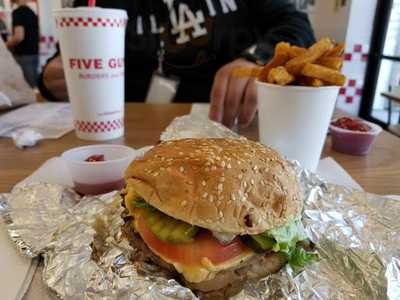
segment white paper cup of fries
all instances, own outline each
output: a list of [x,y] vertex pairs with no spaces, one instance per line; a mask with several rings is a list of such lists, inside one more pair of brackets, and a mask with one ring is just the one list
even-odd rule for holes
[[258,96],[259,126],[260,141],[264,144],[274,148],[291,160],[296,160],[304,167],[312,171],[316,171],[334,109],[339,91],[339,86],[308,87],[302,86],[283,86],[256,81]]
[[329,38],[323,38],[308,48],[299,47],[282,41],[276,45],[274,56],[265,66],[252,68],[251,73],[238,72],[238,76],[250,76],[257,77],[256,84],[257,85],[260,139],[263,144],[273,147],[291,160],[298,160],[303,167],[315,172],[317,168],[332,115],[334,110],[340,87],[345,83],[346,77],[341,71],[343,60],[344,44],[336,43]]

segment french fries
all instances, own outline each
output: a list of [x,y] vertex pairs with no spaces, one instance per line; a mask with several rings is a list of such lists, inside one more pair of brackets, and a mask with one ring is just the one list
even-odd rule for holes
[[281,85],[287,85],[293,82],[294,82],[295,78],[294,76],[287,72],[287,71],[284,67],[280,66],[272,69],[270,71],[267,78],[268,82],[269,83]]
[[322,80],[314,78],[304,76],[299,78],[297,83],[302,86],[319,87],[324,86],[325,84]]
[[304,54],[307,50],[308,49],[296,46],[291,46],[289,50],[289,55],[290,59],[292,59],[299,56]]
[[285,42],[281,42],[276,45],[275,50],[275,54],[271,61],[267,64],[264,67],[260,72],[258,76],[259,80],[264,81],[268,81],[268,75],[271,69],[272,69],[276,67],[284,65],[290,58],[289,53],[290,48],[290,44]]
[[269,63],[262,67],[246,68],[239,68],[234,70],[233,76],[246,77],[257,77],[259,81],[286,86],[287,85],[296,85],[312,87],[319,87],[333,85],[343,86],[347,78],[340,72],[343,65],[343,57],[345,46],[344,44],[335,44],[330,38],[323,38],[308,49],[292,45],[285,42],[278,43],[275,48],[275,54]]
[[343,43],[339,43],[331,50],[327,51],[324,55],[324,57],[340,57],[344,54],[345,46]]
[[301,74],[304,76],[321,80],[328,83],[332,85],[336,85],[341,86],[345,84],[346,78],[343,74],[338,71],[322,66],[314,64],[308,64],[302,69]]
[[312,46],[305,52],[301,55],[290,60],[284,65],[290,74],[296,75],[294,76],[299,75],[306,64],[315,62],[324,54],[328,51],[334,48],[332,41],[328,38],[324,38]]
[[338,57],[321,57],[317,62],[318,65],[324,66],[337,71],[341,70],[342,66],[343,66],[343,62],[342,58]]
[[313,87],[320,87],[324,85],[324,82],[322,80],[314,78],[307,78],[309,81],[309,85]]

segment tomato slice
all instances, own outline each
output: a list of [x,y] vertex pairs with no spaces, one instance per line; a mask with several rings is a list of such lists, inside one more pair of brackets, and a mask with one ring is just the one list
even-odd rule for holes
[[181,244],[176,244],[162,241],[150,230],[141,214],[137,214],[136,228],[144,241],[152,250],[154,252],[163,258],[170,261],[190,266],[200,266],[202,258],[206,257],[215,265],[217,265],[230,260],[240,255],[245,251],[251,251],[237,236],[231,243],[225,245],[220,243],[219,241],[212,236],[211,232],[204,230],[200,231],[195,237],[193,242]]

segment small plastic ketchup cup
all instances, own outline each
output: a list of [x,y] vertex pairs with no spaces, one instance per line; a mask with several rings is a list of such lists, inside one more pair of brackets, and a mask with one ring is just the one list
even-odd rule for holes
[[329,129],[331,135],[332,141],[332,149],[338,152],[354,155],[360,156],[367,155],[371,149],[376,136],[378,136],[382,130],[381,127],[373,123],[362,120],[355,119],[356,121],[365,125],[369,128],[367,131],[361,131],[342,128],[336,125],[338,120],[338,119],[331,121]]
[[[127,146],[115,145],[91,145],[68,150],[61,155],[68,166],[74,185],[75,190],[79,193],[86,195],[96,195],[122,189],[125,185],[124,178],[124,173],[126,169],[135,156],[135,150]],[[103,159],[98,159],[99,156]]]

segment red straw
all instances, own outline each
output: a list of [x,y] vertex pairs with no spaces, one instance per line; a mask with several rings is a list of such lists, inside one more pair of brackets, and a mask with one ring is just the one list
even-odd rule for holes
[[88,6],[91,7],[95,7],[96,5],[96,0],[88,0]]

